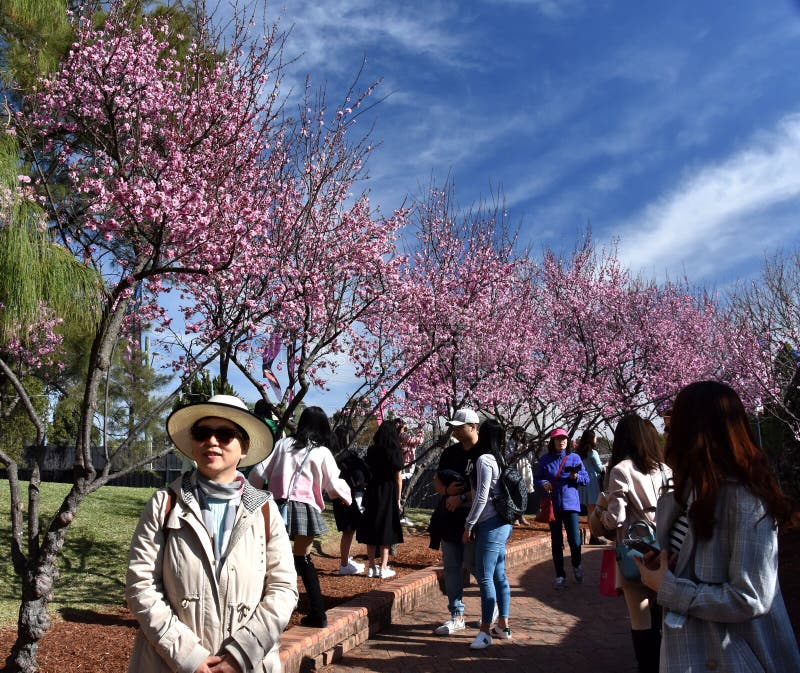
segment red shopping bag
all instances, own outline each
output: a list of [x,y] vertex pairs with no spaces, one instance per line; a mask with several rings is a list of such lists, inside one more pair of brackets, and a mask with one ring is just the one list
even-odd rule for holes
[[605,548],[602,553],[602,558],[600,576],[600,593],[605,596],[611,597],[615,597],[619,596],[621,592],[616,589],[615,584],[616,559],[614,549],[610,548]]

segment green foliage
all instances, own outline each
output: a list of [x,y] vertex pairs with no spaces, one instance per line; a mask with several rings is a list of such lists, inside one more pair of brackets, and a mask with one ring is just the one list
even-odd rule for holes
[[[12,458],[19,459],[22,455],[24,447],[35,442],[36,436],[36,430],[22,404],[18,403],[14,404],[16,393],[9,385],[5,385],[0,388],[0,408],[4,412],[0,420],[0,448]],[[44,387],[39,380],[29,377],[22,381],[40,418],[46,416],[48,401],[44,391]],[[11,409],[9,414],[5,416],[7,409]]]
[[39,76],[53,71],[66,53],[73,38],[73,31],[66,14],[66,0],[4,0],[0,5],[0,35],[5,43],[4,48],[0,53],[0,63],[7,86],[12,80],[16,87],[26,92],[32,91]]
[[219,376],[211,377],[207,370],[203,370],[194,376],[190,383],[184,386],[173,404],[173,411],[188,405],[204,402],[214,395],[222,394],[240,397],[233,387],[227,381],[223,382]]
[[[153,493],[153,489],[107,486],[86,498],[74,521],[59,559],[59,576],[54,591],[54,601],[49,607],[52,612],[69,609],[110,610],[124,605],[124,581],[127,568],[127,554],[134,529],[146,502]],[[19,609],[20,581],[14,572],[8,554],[2,554],[0,558],[0,626],[14,624]],[[43,483],[41,490],[41,521],[47,521],[57,511],[70,487],[66,484]],[[3,496],[0,500],[0,535],[6,549],[10,535],[8,498]],[[8,482],[0,479],[0,489],[7,493]],[[27,502],[27,487],[23,491],[23,502]]]
[[[83,392],[83,384],[79,382],[71,385],[59,398],[55,406],[52,419],[47,432],[47,442],[51,447],[64,446],[75,446],[77,436]],[[99,428],[93,426],[91,440],[94,445],[99,445],[101,440]]]
[[[107,412],[101,403],[100,411],[105,413],[109,447],[111,451],[121,442],[126,440],[143,418],[155,405],[154,392],[166,384],[170,377],[156,372],[148,360],[148,354],[137,349],[130,352],[120,346],[115,349],[108,389],[109,396]],[[117,456],[114,462],[115,466],[122,467],[153,453],[154,450],[158,451],[167,444],[164,419],[162,415],[153,419],[131,445],[124,456]]]
[[31,223],[17,220],[0,229],[0,302],[5,307],[0,317],[0,347],[13,334],[19,334],[20,326],[34,323],[39,315],[40,305],[44,304],[52,308],[76,329],[89,330],[97,321],[101,292],[100,278],[94,270],[78,262],[69,251],[51,241],[49,233]]

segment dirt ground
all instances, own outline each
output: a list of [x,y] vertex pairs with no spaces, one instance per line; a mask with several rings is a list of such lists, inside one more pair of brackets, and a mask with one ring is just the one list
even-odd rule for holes
[[[136,623],[125,607],[103,613],[68,611],[57,617],[42,641],[38,659],[42,673],[62,673],[66,671],[78,671],[92,673],[124,673],[127,669],[128,657],[136,631]],[[314,560],[319,572],[322,590],[329,608],[351,599],[355,595],[368,591],[379,586],[380,580],[357,576],[338,576],[338,544],[330,543],[314,550]],[[780,546],[780,579],[783,595],[793,621],[796,635],[800,636],[800,527],[782,535]],[[428,548],[427,533],[405,529],[405,543],[399,546],[397,556],[390,559],[390,564],[400,576],[440,562],[440,553]],[[6,660],[16,634],[15,627],[0,628],[0,662]],[[542,524],[515,527],[512,540],[547,534],[546,526]],[[300,582],[301,599],[298,612],[294,614],[290,625],[298,622],[306,607],[304,591]],[[355,545],[356,559],[364,562],[363,546]]]

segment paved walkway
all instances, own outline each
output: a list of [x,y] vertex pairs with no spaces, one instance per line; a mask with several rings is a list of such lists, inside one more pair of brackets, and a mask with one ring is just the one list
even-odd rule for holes
[[632,673],[636,670],[626,609],[622,598],[606,598],[598,592],[601,548],[584,546],[583,560],[586,576],[583,586],[570,581],[565,591],[552,590],[553,566],[549,558],[532,566],[521,565],[510,569],[508,574],[512,589],[511,610],[512,642],[498,641],[484,651],[473,651],[468,647],[478,629],[474,617],[479,614],[479,591],[474,584],[465,590],[467,629],[447,638],[432,634],[432,629],[447,618],[446,598],[422,607],[402,617],[388,628],[344,655],[341,661],[321,669],[325,673],[498,673]]

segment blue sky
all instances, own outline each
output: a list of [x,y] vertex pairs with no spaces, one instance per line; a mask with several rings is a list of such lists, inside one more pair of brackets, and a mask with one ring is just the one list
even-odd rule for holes
[[370,163],[372,202],[388,212],[433,179],[441,183],[452,174],[462,206],[502,190],[513,222],[522,225],[522,243],[568,250],[587,223],[601,242],[619,238],[622,256],[633,269],[655,277],[687,275],[694,282],[720,288],[757,270],[765,253],[798,241],[796,218],[800,187],[800,6],[788,0],[644,3],[589,0],[477,0],[472,2],[337,0],[323,2],[284,1],[283,27],[293,26],[286,54],[302,56],[287,82],[299,89],[306,72],[335,99],[367,58],[363,83],[384,79],[376,94],[389,97],[364,122],[375,122],[374,138],[382,143]]
[[619,240],[621,258],[636,272],[659,279],[685,277],[692,283],[725,292],[735,281],[756,275],[765,255],[799,245],[800,183],[800,3],[788,0],[632,2],[593,0],[483,0],[463,1],[289,0],[268,8],[273,19],[282,6],[281,26],[292,27],[285,55],[300,57],[285,82],[300,92],[306,72],[314,85],[326,85],[331,103],[341,96],[366,57],[363,85],[382,78],[376,97],[387,96],[363,121],[364,129],[374,123],[373,138],[382,144],[370,159],[368,187],[373,205],[388,213],[433,180],[440,184],[452,176],[462,207],[502,191],[512,223],[521,226],[520,242],[536,251],[548,246],[568,253],[587,224],[600,243]]

